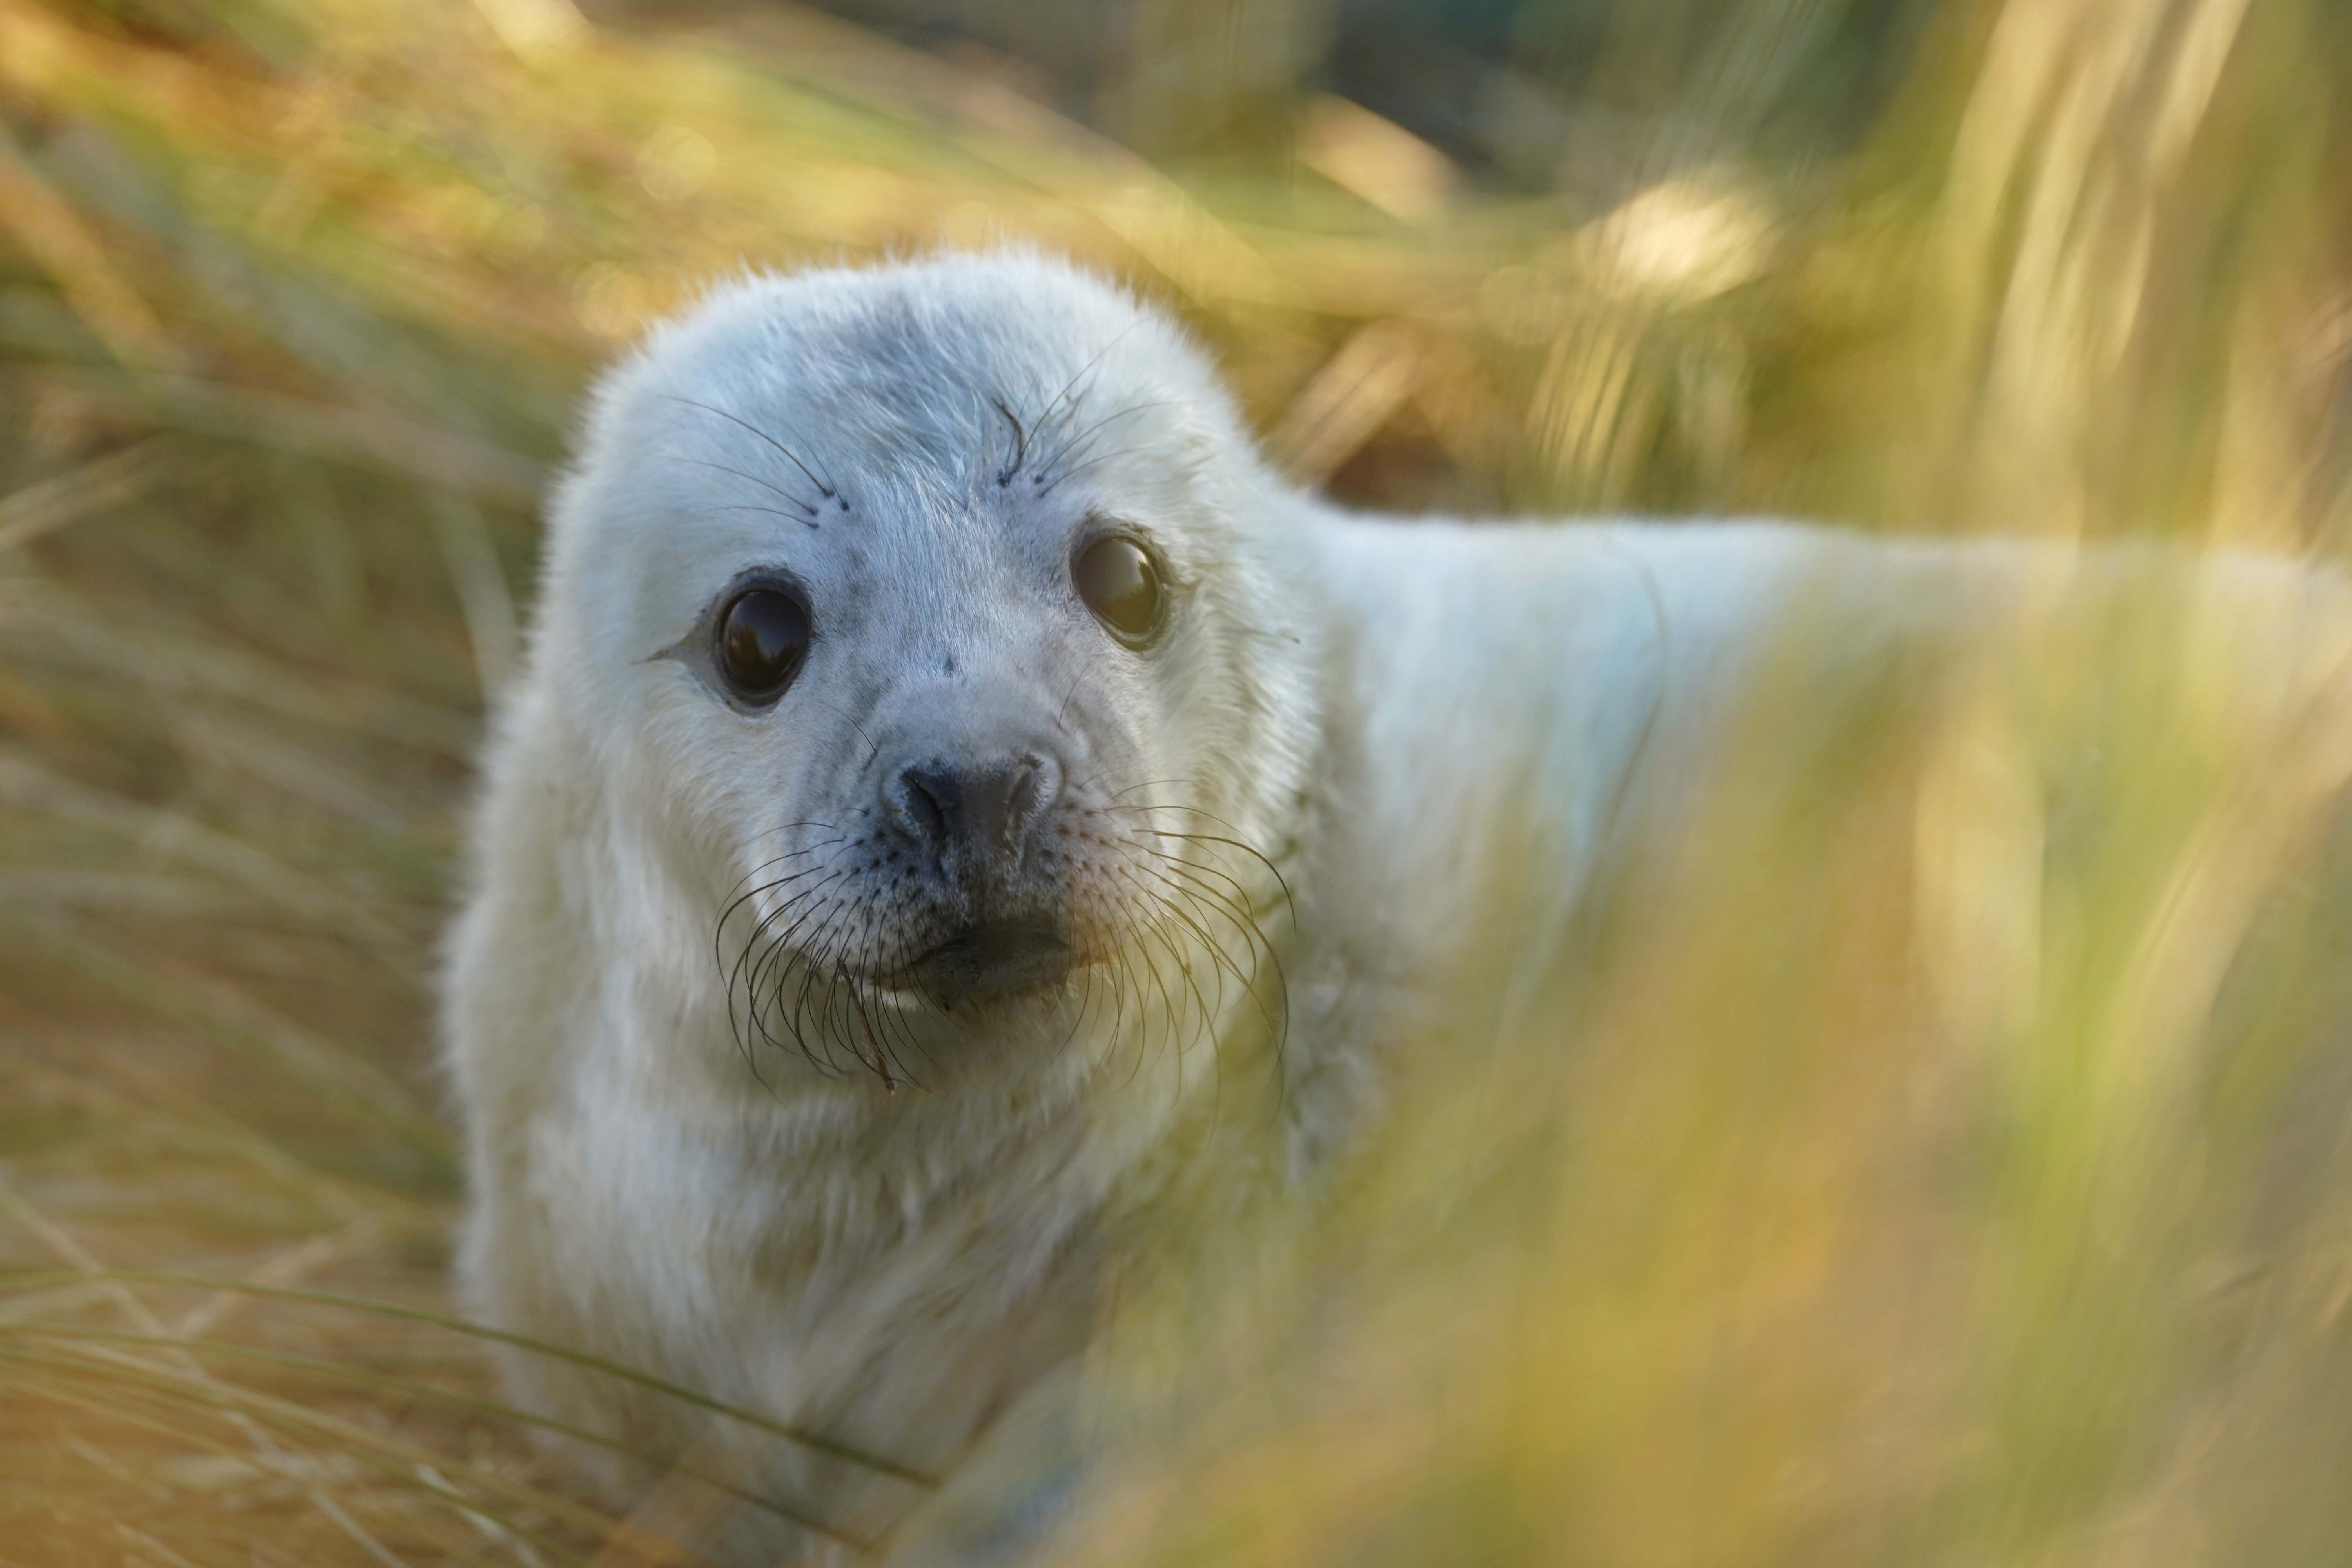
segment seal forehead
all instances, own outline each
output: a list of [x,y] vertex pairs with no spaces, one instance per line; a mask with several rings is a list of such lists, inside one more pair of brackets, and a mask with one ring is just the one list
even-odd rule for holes
[[656,331],[601,399],[591,451],[688,424],[656,405],[687,396],[754,423],[776,422],[785,441],[836,451],[841,467],[961,482],[999,458],[1008,437],[1017,446],[1028,426],[1072,405],[1151,404],[1170,412],[1160,427],[1202,416],[1223,425],[1229,416],[1209,368],[1178,331],[1118,289],[1057,262],[1011,254],[744,281],[716,293],[691,314]]

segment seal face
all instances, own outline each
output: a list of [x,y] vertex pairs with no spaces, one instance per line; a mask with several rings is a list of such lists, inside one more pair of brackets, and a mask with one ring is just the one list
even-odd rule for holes
[[1267,878],[1248,861],[1289,781],[1281,759],[1300,748],[1244,640],[1280,617],[1257,578],[1235,574],[1258,473],[1223,395],[1164,323],[1104,287],[1063,273],[1060,310],[1040,310],[1037,261],[998,263],[750,284],[656,336],[602,392],[579,467],[563,489],[536,665],[563,721],[624,787],[645,838],[708,900],[732,1030],[744,1043],[791,1046],[824,1071],[869,1072],[893,1085],[953,1078],[977,1055],[1067,1038],[1087,1007],[1166,1032],[1218,1010],[1202,983],[1256,984]]

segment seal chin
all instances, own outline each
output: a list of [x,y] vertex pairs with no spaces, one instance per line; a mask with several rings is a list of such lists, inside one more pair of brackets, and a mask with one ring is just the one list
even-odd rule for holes
[[963,1003],[1003,999],[1059,987],[1074,966],[1074,953],[1066,934],[1044,923],[1002,922],[968,927],[881,981],[894,989],[917,993],[943,1009]]

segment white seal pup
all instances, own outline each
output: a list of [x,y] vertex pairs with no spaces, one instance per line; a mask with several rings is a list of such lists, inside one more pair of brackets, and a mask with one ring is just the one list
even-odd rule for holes
[[639,1379],[520,1349],[506,1363],[518,1402],[573,1435],[565,1450],[619,1500],[676,1461],[768,1502],[707,1527],[721,1553],[755,1561],[822,1537],[870,1541],[919,1490],[856,1456],[932,1475],[1084,1342],[1103,1264],[1097,1224],[1176,1125],[1255,1068],[1278,1076],[1282,1172],[1306,1176],[1378,1099],[1376,1050],[1456,959],[1496,801],[1507,794],[1519,886],[1543,889],[1525,941],[1557,945],[1630,795],[1653,798],[1791,594],[1841,623],[1854,658],[1909,619],[1964,616],[1970,585],[2002,575],[2002,551],[1881,544],[1797,526],[1407,526],[1344,515],[1272,474],[1203,358],[1163,315],[1057,261],[1001,253],[738,282],[662,330],[604,381],[557,498],[526,670],[499,719],[446,976],[447,1053],[467,1124],[473,1197],[459,1267],[468,1307],[496,1328],[635,1370]]

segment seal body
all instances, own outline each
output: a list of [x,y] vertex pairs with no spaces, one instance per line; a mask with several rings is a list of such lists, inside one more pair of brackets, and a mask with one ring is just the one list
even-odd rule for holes
[[[467,1307],[499,1330],[634,1369],[638,1378],[520,1347],[504,1356],[517,1401],[555,1423],[582,1474],[625,1504],[667,1472],[715,1482],[719,1513],[678,1526],[745,1560],[826,1539],[873,1540],[917,1490],[859,1453],[932,1474],[1080,1350],[1112,1258],[1103,1226],[1186,1127],[1267,1089],[1263,1180],[1303,1184],[1379,1105],[1382,1042],[1407,1037],[1464,958],[1489,842],[1508,844],[1530,952],[1556,951],[1629,805],[1654,809],[1791,602],[1836,619],[1851,653],[1958,621],[2018,577],[2022,547],[1880,543],[1777,523],[1474,525],[1345,516],[1270,474],[1202,358],[1161,315],[1059,263],[1013,253],[743,281],[656,334],[602,384],[557,497],[526,670],[498,720],[446,971],[446,1053],[467,1125],[473,1196],[458,1268]],[[785,616],[780,693],[743,682],[734,662],[768,657],[761,604]]]

